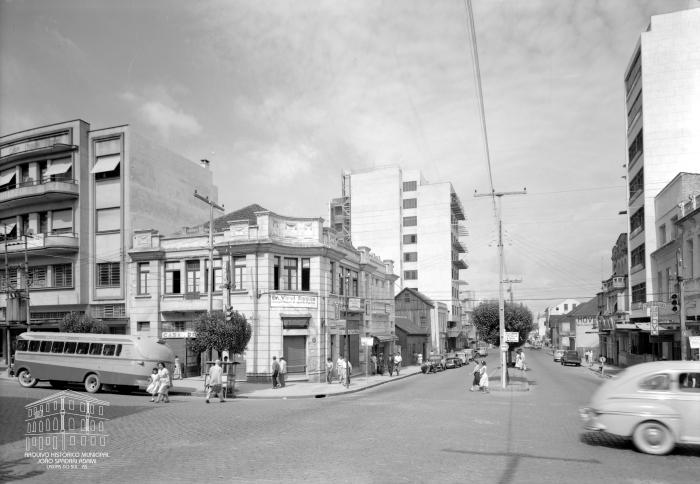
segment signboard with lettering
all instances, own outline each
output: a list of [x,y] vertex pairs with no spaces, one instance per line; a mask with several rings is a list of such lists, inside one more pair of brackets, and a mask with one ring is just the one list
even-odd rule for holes
[[183,331],[179,332],[162,332],[161,338],[196,338],[196,332],[194,331]]
[[373,346],[374,340],[374,338],[372,337],[363,337],[362,336],[361,341],[362,346],[370,347]]
[[348,311],[361,311],[361,302],[360,298],[348,298],[348,305],[347,307]]
[[279,307],[312,308],[318,308],[318,297],[314,295],[290,294],[270,294],[270,307]]
[[689,338],[690,348],[695,349],[700,349],[700,336],[689,336]]
[[517,332],[505,332],[505,341],[509,343],[518,343],[519,341],[519,333]]
[[652,306],[651,309],[650,330],[650,334],[655,336],[659,336],[659,306]]

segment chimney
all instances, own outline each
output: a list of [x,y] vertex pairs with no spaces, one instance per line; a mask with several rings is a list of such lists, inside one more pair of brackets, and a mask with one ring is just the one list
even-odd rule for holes
[[209,168],[209,164],[210,164],[209,160],[205,159],[201,159],[200,161],[200,165],[201,167],[206,169]]

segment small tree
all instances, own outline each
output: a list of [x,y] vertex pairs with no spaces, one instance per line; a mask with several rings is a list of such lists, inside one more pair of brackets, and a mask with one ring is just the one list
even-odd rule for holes
[[[474,324],[482,340],[494,345],[500,345],[499,318],[499,312],[498,301],[488,301],[481,304],[474,309]],[[518,332],[520,342],[516,343],[509,343],[511,351],[514,347],[520,346],[521,342],[525,342],[533,326],[533,319],[532,312],[525,306],[521,304],[512,304],[506,303],[504,309],[504,316],[505,330],[509,332]]]
[[103,321],[95,319],[86,314],[72,312],[66,315],[65,315],[59,324],[59,331],[71,333],[107,333],[107,328]]
[[232,354],[239,354],[244,351],[252,335],[252,327],[246,320],[245,316],[234,310],[230,323],[225,320],[223,311],[216,311],[200,317],[195,326],[196,337],[192,342],[191,347],[195,352],[199,353],[210,350],[215,350],[220,353],[227,349]]

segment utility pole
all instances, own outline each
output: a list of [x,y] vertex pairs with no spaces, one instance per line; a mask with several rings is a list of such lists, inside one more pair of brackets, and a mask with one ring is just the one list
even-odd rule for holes
[[10,288],[10,281],[8,255],[7,225],[3,223],[4,231],[4,251],[5,273],[4,284],[5,282],[5,300],[6,306],[5,311],[6,345],[5,352],[6,364],[9,366],[11,362],[10,357],[10,352],[11,348],[10,339],[11,334],[9,326],[9,310]]
[[504,304],[503,290],[504,276],[504,261],[502,231],[501,208],[501,200],[503,196],[510,195],[523,195],[527,193],[525,189],[523,191],[503,192],[497,192],[493,191],[490,193],[480,194],[475,192],[474,197],[490,197],[495,200],[498,197],[498,207],[497,211],[498,227],[498,242],[499,264],[499,328],[500,344],[501,374],[502,388],[506,389],[507,383],[507,376],[506,357],[508,345],[505,341],[505,327]]
[[194,193],[194,197],[202,201],[210,206],[209,235],[209,269],[207,273],[208,296],[209,308],[209,315],[211,315],[213,308],[213,296],[214,288],[212,287],[214,282],[213,274],[214,270],[213,265],[213,212],[214,208],[224,212],[224,205],[219,205],[215,202],[210,200],[208,196],[205,197],[201,195],[195,189]]
[[505,284],[509,284],[509,287],[508,291],[510,295],[510,304],[513,305],[513,295],[512,284],[515,283],[522,283],[522,279],[507,279],[502,282]]
[[27,243],[29,235],[24,233],[24,280],[26,295],[26,318],[27,332],[31,332],[30,321],[30,301],[29,278],[29,272],[28,257],[27,250],[28,252],[28,247]]

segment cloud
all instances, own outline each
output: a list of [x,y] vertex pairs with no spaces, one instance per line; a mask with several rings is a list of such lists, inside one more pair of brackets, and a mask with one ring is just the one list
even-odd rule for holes
[[176,103],[171,96],[166,94],[160,96],[166,100],[147,100],[142,96],[130,91],[121,94],[120,98],[136,107],[139,120],[159,133],[161,137],[167,140],[174,136],[194,136],[200,134],[203,130],[202,126],[195,116],[185,113]]

